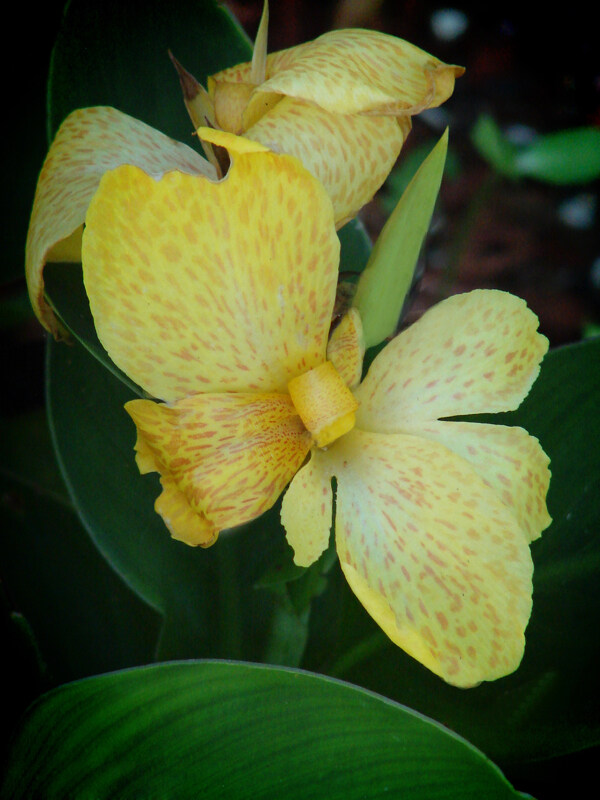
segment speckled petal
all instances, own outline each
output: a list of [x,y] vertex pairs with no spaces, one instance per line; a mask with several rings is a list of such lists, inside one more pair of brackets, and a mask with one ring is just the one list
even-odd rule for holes
[[334,205],[336,223],[338,227],[351,218],[370,200],[383,183],[397,159],[404,141],[410,130],[410,118],[404,118],[337,115],[301,100],[285,97],[245,133],[247,137],[262,143],[277,152],[289,153],[299,158],[309,171],[323,183]]
[[449,683],[466,688],[514,672],[521,660],[524,647],[524,632],[531,611],[532,563],[529,548],[513,515],[468,463],[438,443],[412,436],[370,434],[356,429],[332,445],[326,455],[337,480],[336,541],[341,566],[354,593],[388,636],[399,646]]
[[203,391],[284,391],[290,379],[324,361],[335,293],[340,245],[334,229],[331,203],[325,192],[296,159],[264,151],[260,145],[223,133],[248,151],[236,155],[225,179],[218,183],[172,171],[157,182],[135,167],[121,167],[106,174],[89,208],[83,240],[84,281],[99,338],[116,364],[153,396],[170,402]]
[[313,450],[309,461],[293,478],[284,496],[281,509],[281,520],[286,532],[288,542],[294,551],[294,560],[296,564],[306,567],[315,562],[328,546],[332,520],[332,501],[331,472],[325,455],[320,450]]
[[375,358],[364,381],[354,392],[361,406],[357,414],[357,426],[365,430],[384,432],[403,432],[407,424],[458,415],[515,410],[528,393],[539,372],[539,366],[548,346],[547,338],[537,333],[538,320],[522,299],[508,293],[495,290],[477,290],[448,298],[430,309],[413,325],[390,342]]
[[[305,459],[310,446],[310,436],[303,427],[288,396],[283,394],[232,394],[195,395],[169,406],[146,400],[134,400],[124,406],[138,428],[138,465],[143,472],[153,467],[161,474],[166,495],[157,507],[174,536],[191,544],[198,544],[197,533],[187,540],[185,531],[193,524],[204,530],[210,525],[215,532],[248,522],[271,507]],[[176,523],[165,518],[165,508],[176,509]],[[203,521],[199,523],[189,515],[188,506]]]
[[217,177],[213,167],[192,149],[167,137],[149,126],[110,107],[97,107],[76,110],[64,120],[54,140],[45,161],[38,181],[26,244],[26,274],[32,306],[43,325],[54,334],[58,335],[58,324],[54,314],[44,299],[43,268],[47,260],[81,260],[79,243],[75,237],[76,247],[69,253],[60,244],[74,233],[79,236],[90,201],[97,189],[102,175],[120,164],[134,164],[155,177],[172,170]]
[[347,386],[353,389],[360,381],[365,350],[360,313],[352,307],[344,316],[334,330],[330,337],[327,349],[327,359],[331,361]]
[[[447,65],[408,42],[381,32],[359,29],[344,29],[327,32],[313,41],[272,55],[267,61],[267,80],[256,93],[278,93],[313,103],[330,112],[340,114],[372,113],[413,114],[442,103],[452,94],[455,79],[464,72],[463,68]],[[213,76],[214,81],[232,80],[236,82],[246,79],[249,72],[247,65],[240,66]]]
[[523,531],[528,542],[538,538],[551,521],[546,504],[546,497],[550,481],[549,460],[538,440],[522,428],[488,424],[451,421],[438,421],[406,426],[406,432],[439,442],[467,461],[509,508]]

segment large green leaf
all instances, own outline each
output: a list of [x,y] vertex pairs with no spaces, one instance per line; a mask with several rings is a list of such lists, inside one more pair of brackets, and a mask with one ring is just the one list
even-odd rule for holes
[[519,797],[497,768],[484,755],[440,725],[394,703],[346,684],[306,673],[238,663],[199,662],[183,664],[167,664],[88,679],[53,691],[32,708],[13,747],[2,796],[7,799],[84,797],[95,798],[252,798],[326,798],[347,800],[383,797],[420,799],[499,800]]
[[250,42],[226,8],[213,0],[178,0],[175,4],[152,0],[133,2],[129,0],[69,0],[53,53],[48,90],[48,133],[52,137],[63,119],[75,108],[97,105],[111,105],[149,124],[176,139],[193,146],[193,127],[184,106],[176,72],[168,56],[168,50],[202,82],[211,74],[223,68],[248,59],[251,55]]
[[[505,764],[552,757],[600,743],[600,699],[597,688],[597,671],[600,660],[600,596],[597,589],[600,566],[599,510],[600,480],[600,417],[597,412],[600,395],[600,338],[555,350],[546,357],[539,378],[525,402],[515,413],[478,417],[482,421],[522,426],[538,437],[551,459],[552,478],[548,501],[553,523],[531,547],[535,566],[532,616],[527,630],[525,656],[519,669],[509,677],[466,691],[447,686],[386,639],[345,586],[339,573],[331,583],[330,592],[338,592],[343,616],[329,632],[328,648],[311,649],[305,666],[334,674],[393,698],[446,723],[481,748],[496,761]],[[337,653],[335,663],[325,662],[326,650]]]
[[43,411],[36,411],[0,419],[0,437],[3,453],[0,469],[0,574],[11,630],[8,640],[3,629],[4,668],[8,675],[3,684],[3,712],[0,728],[0,737],[8,733],[28,704],[41,690],[76,678],[144,663],[153,657],[159,620],[119,579],[90,541],[70,503],[60,480]]

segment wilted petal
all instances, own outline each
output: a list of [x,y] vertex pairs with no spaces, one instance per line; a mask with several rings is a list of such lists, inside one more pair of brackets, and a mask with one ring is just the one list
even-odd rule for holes
[[317,450],[313,450],[309,461],[294,477],[284,496],[281,509],[281,520],[286,532],[288,542],[294,551],[294,562],[301,566],[309,566],[316,561],[328,546],[332,520],[332,498],[331,475],[328,462],[324,454]]
[[[213,167],[192,149],[171,139],[147,125],[110,107],[96,107],[76,110],[66,118],[59,129],[47,156],[38,181],[26,244],[26,271],[31,303],[42,324],[56,335],[58,331],[58,324],[54,314],[44,299],[43,268],[47,260],[80,260],[80,245],[77,239],[90,202],[104,173],[122,164],[134,164],[156,178],[171,170],[216,177]],[[68,252],[62,243],[75,232],[74,245]]]
[[520,664],[524,646],[524,630],[530,616],[532,560],[523,534],[512,513],[468,463],[438,443],[412,436],[371,434],[356,430],[336,442],[325,455],[337,480],[336,539],[341,566],[356,596],[389,637],[416,659],[451,684],[467,687],[511,673]]
[[89,209],[83,241],[84,281],[99,338],[115,363],[135,381],[155,397],[170,401],[200,392],[221,391],[284,391],[290,379],[324,361],[337,277],[339,242],[334,230],[331,203],[322,186],[295,159],[266,152],[261,145],[220,132],[215,132],[234,149],[234,162],[223,182],[214,183],[204,178],[173,172],[156,181],[135,167],[121,167],[105,175]]
[[201,531],[209,525],[216,531],[236,526],[252,520],[271,507],[302,463],[310,446],[310,436],[303,427],[288,396],[283,394],[203,394],[187,398],[169,406],[146,400],[132,400],[125,407],[138,428],[138,465],[143,472],[153,467],[161,474],[166,495],[156,508],[164,517],[164,509],[176,509],[177,524],[165,520],[175,536],[193,545],[199,542],[184,539],[184,532],[191,523],[187,507],[202,518]]
[[381,186],[397,159],[404,141],[410,130],[410,118],[357,116],[336,114],[301,100],[285,97],[246,132],[246,136],[267,146],[278,152],[288,153],[299,158],[309,171],[322,182],[333,202],[337,227],[353,217]]
[[522,428],[490,424],[449,421],[443,422],[437,421],[406,426],[406,433],[439,442],[468,462],[512,512],[524,533],[527,543],[538,538],[551,521],[546,505],[546,497],[550,481],[549,460],[536,438],[530,435]]
[[361,405],[357,415],[357,426],[365,430],[384,432],[403,432],[407,424],[458,415],[515,410],[528,393],[539,372],[539,366],[548,346],[547,338],[537,333],[538,319],[519,297],[496,290],[477,290],[450,297],[431,308],[415,323],[390,342],[375,358],[365,379],[355,393]]

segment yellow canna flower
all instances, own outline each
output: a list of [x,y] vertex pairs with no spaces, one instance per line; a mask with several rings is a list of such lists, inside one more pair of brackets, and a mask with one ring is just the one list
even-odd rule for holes
[[529,545],[550,522],[544,501],[549,481],[548,460],[537,441],[519,428],[443,420],[450,416],[515,409],[530,390],[548,343],[537,331],[537,319],[522,300],[504,292],[479,290],[447,299],[381,350],[361,383],[363,354],[360,315],[352,308],[330,333],[340,255],[331,200],[321,184],[294,157],[276,154],[261,145],[222,131],[202,131],[214,144],[228,148],[233,164],[221,182],[173,170],[157,180],[136,166],[120,166],[104,175],[87,211],[82,253],[85,285],[99,338],[115,363],[154,398],[129,401],[125,407],[137,426],[136,458],[141,473],[158,471],[163,489],[154,506],[175,538],[192,545],[212,545],[220,530],[246,523],[270,508],[287,487],[280,514],[298,565],[311,565],[327,546],[332,522],[333,478],[336,482],[335,538],[341,566],[355,595],[391,639],[435,673],[461,687],[509,674],[520,664],[531,606],[532,566]]
[[274,151],[295,155],[322,182],[332,199],[337,228],[353,217],[381,186],[392,168],[411,127],[411,116],[446,102],[453,92],[455,79],[465,71],[462,67],[447,65],[415,46],[394,36],[371,30],[353,29],[330,31],[312,41],[267,56],[266,52],[267,4],[256,41],[253,60],[224,70],[208,78],[208,92],[177,63],[188,110],[196,128],[208,124],[264,144]]
[[[185,104],[196,128],[206,125],[238,133],[245,129],[247,138],[266,145],[269,149],[296,155],[323,184],[333,200],[337,228],[353,217],[384,182],[411,127],[411,115],[442,103],[452,94],[455,79],[464,69],[446,65],[406,42],[385,34],[363,30],[335,31],[306,44],[266,57],[267,8],[266,4],[252,62],[232,67],[208,79],[208,92],[174,60],[183,87]],[[44,296],[43,268],[47,261],[81,262],[81,235],[87,209],[104,172],[123,164],[136,165],[157,179],[171,169],[216,180],[228,169],[206,135],[201,138],[208,161],[195,151],[112,107],[77,109],[65,119],[54,139],[39,178],[26,243],[26,273],[31,305],[42,324],[58,338],[61,332],[56,316]]]

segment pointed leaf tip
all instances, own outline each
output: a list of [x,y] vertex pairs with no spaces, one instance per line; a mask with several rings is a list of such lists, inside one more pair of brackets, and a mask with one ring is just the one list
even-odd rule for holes
[[405,299],[411,284],[421,248],[429,227],[442,179],[448,146],[448,130],[446,129],[409,184],[385,225],[372,251],[366,267],[359,280],[353,304],[360,314],[363,325],[365,347],[371,347],[392,336],[395,332]]

